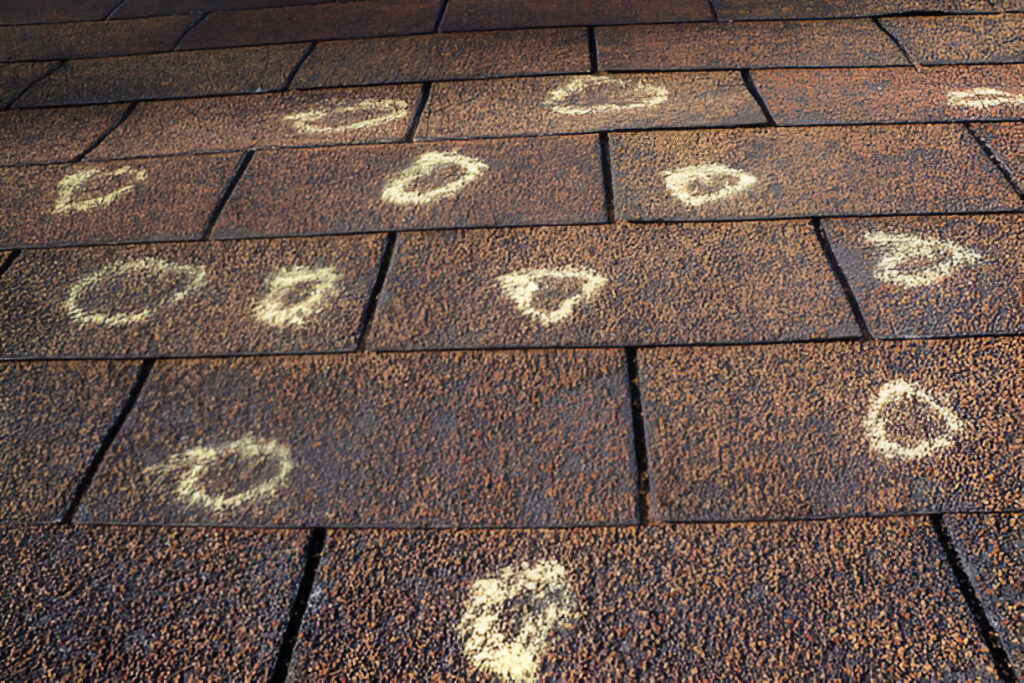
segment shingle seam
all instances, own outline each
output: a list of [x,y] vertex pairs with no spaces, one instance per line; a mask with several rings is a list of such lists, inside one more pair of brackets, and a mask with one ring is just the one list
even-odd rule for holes
[[986,155],[999,170],[1009,183],[1024,200],[1024,182],[1018,183],[1011,169],[1005,165],[1000,157],[996,152],[983,137],[979,135],[973,127],[967,123],[963,123],[967,131],[970,135],[980,146]]
[[377,307],[379,297],[384,286],[388,274],[395,249],[398,233],[394,231],[388,233],[378,266],[377,275],[364,309],[357,332],[357,350],[363,352],[371,323]]
[[319,41],[312,41],[294,66],[281,88],[281,91],[287,91],[291,89],[291,85],[298,74],[302,67],[318,45]]
[[134,383],[112,424],[107,431],[80,480],[62,517],[60,523],[66,525],[71,524],[81,502],[103,460],[135,405],[152,369],[154,363],[153,359],[144,359],[140,366]]
[[28,91],[37,84],[48,78],[60,69],[64,67],[68,60],[59,60],[55,65],[33,80],[26,85],[12,98],[7,103],[4,108],[9,109],[14,108],[19,99]]
[[992,658],[997,674],[1002,681],[1009,682],[1017,680],[1012,668],[1009,657],[1002,645],[997,632],[994,628],[978,596],[947,528],[942,514],[932,513],[929,518],[959,590],[962,595]]
[[639,526],[647,526],[650,522],[650,481],[649,477],[646,433],[644,423],[642,398],[638,372],[637,347],[626,347],[625,352],[630,406],[632,421],[634,463],[636,472],[636,513]]
[[90,153],[94,150],[128,118],[138,105],[138,101],[135,101],[130,103],[123,113],[83,151],[72,159],[70,163],[76,163],[81,161]]
[[304,551],[303,569],[291,607],[274,668],[269,680],[273,683],[282,683],[287,680],[289,667],[315,581],[326,540],[326,529],[318,526],[310,531],[308,543]]
[[249,150],[244,152],[231,178],[210,214],[205,228],[200,240],[204,241],[209,240],[215,225],[228,200],[241,178],[244,174],[254,155],[254,150]]
[[179,47],[187,35],[201,22],[211,13],[208,12],[203,12],[191,23],[188,26],[173,44],[168,51],[174,51]]
[[814,230],[834,276],[842,289],[861,333],[862,339],[868,340],[872,338],[868,325],[852,288],[834,253],[831,245],[824,231],[820,218],[816,217],[811,220]]

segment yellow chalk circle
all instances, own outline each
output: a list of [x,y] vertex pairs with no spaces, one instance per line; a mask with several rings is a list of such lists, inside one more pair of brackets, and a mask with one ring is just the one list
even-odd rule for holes
[[[174,263],[157,258],[145,257],[107,266],[81,278],[73,284],[63,306],[65,311],[73,321],[83,325],[103,325],[111,327],[125,326],[142,322],[151,317],[153,313],[152,307],[160,307],[179,302],[198,290],[205,284],[206,272],[204,266]],[[102,283],[137,274],[141,274],[151,277],[167,276],[184,278],[187,282],[173,293],[159,298],[140,310],[101,313],[88,311],[82,308],[78,300],[90,289]]]
[[666,171],[662,173],[667,188],[671,195],[685,204],[696,207],[711,202],[720,200],[747,190],[757,182],[757,178],[748,172],[721,164],[714,163],[688,166]]
[[[165,463],[148,467],[144,472],[177,477],[176,496],[183,504],[201,507],[219,513],[274,494],[288,476],[294,466],[289,446],[272,439],[262,439],[247,435],[238,440],[213,446],[198,446],[173,455]],[[229,474],[231,483],[256,476],[257,481],[237,494],[210,493],[209,484],[205,481],[215,467],[221,467]],[[269,468],[272,472],[268,475],[261,470]]]
[[[148,172],[144,169],[131,167],[126,165],[113,169],[90,168],[72,172],[59,181],[53,212],[58,214],[85,211],[107,206],[119,198],[133,191],[137,183],[147,180]],[[123,184],[108,192],[100,194],[102,183],[121,180]]]
[[[394,176],[385,184],[381,198],[388,203],[400,205],[419,205],[454,196],[465,187],[476,180],[488,169],[488,165],[480,159],[456,152],[442,152],[431,151],[422,154],[409,166]],[[440,186],[424,190],[416,186],[429,183],[430,176],[434,174],[442,174],[446,171],[455,171],[458,175]]]
[[[549,91],[542,102],[542,106],[560,114],[571,115],[581,115],[638,109],[660,105],[667,101],[669,92],[666,88],[635,77],[615,77],[604,75],[582,75],[570,78],[565,84],[556,87]],[[618,102],[607,101],[595,104],[571,104],[572,101],[584,98],[588,92],[594,90],[607,93],[606,99],[619,99],[624,101]]]
[[253,304],[253,314],[261,323],[280,328],[305,325],[311,317],[320,312],[331,298],[338,295],[340,275],[331,267],[314,268],[303,266],[281,267],[265,280],[266,294]]
[[[588,268],[571,266],[558,269],[539,268],[535,269],[527,269],[499,276],[497,281],[501,290],[514,304],[521,313],[532,318],[545,327],[570,318],[578,305],[586,303],[594,299],[608,281],[606,277]],[[559,305],[552,310],[537,308],[534,303],[535,296],[540,291],[545,280],[578,280],[578,292],[560,300]]]
[[954,242],[932,237],[920,237],[911,235],[871,230],[863,235],[864,242],[883,251],[871,274],[878,280],[890,284],[907,288],[914,288],[936,284],[953,275],[963,268],[983,262],[982,255]]
[[947,102],[952,106],[979,109],[986,109],[1003,105],[1024,105],[1024,93],[1014,93],[990,87],[979,87],[966,90],[955,90],[947,92]]
[[[339,104],[329,108],[316,109],[283,116],[284,120],[290,122],[297,131],[307,134],[316,135],[346,132],[379,126],[404,117],[408,111],[409,103],[404,100],[367,98],[353,104]],[[333,117],[340,119],[350,113],[370,117],[349,123],[339,123],[332,125],[324,121]]]
[[555,628],[568,628],[578,617],[578,596],[568,581],[566,568],[556,561],[542,561],[531,564],[527,562],[506,567],[494,577],[477,580],[470,587],[463,605],[463,613],[457,628],[462,639],[465,657],[477,668],[505,680],[519,680],[536,678],[546,648],[549,635]]
[[[883,385],[871,403],[862,425],[872,452],[885,458],[912,461],[931,456],[954,443],[953,436],[963,429],[963,422],[951,409],[941,403],[927,391],[919,385],[902,380],[895,380]],[[915,415],[900,414],[897,406],[901,403],[905,405],[912,403],[925,408],[938,424],[933,433],[924,435],[912,446],[893,439],[888,426],[889,422],[904,423]]]

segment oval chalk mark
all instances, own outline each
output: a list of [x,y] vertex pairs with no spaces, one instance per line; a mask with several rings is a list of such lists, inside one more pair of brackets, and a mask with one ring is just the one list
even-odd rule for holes
[[[54,205],[53,212],[58,214],[87,211],[102,207],[108,206],[119,198],[133,192],[137,184],[146,180],[148,173],[145,169],[131,167],[126,165],[113,169],[92,168],[75,171],[68,174],[58,182],[56,199]],[[130,181],[105,194],[75,199],[77,195],[100,191],[87,186],[110,180],[116,180],[125,176],[130,177]]]
[[[583,267],[570,266],[557,269],[548,268],[526,269],[499,276],[497,281],[501,290],[513,303],[521,313],[532,318],[545,327],[564,321],[571,317],[578,306],[593,300],[608,282],[607,278],[591,269]],[[535,298],[542,289],[544,280],[577,280],[577,292],[561,299],[556,307],[547,309],[535,307]]]
[[[330,108],[316,109],[285,115],[284,120],[290,122],[298,132],[311,135],[319,135],[352,131],[379,126],[404,117],[408,114],[409,103],[403,100],[367,98],[353,104],[338,104]],[[348,114],[359,114],[370,117],[348,123],[339,123],[331,125],[325,121],[333,117],[341,118]]]
[[[495,576],[478,580],[471,585],[463,604],[463,613],[457,628],[463,640],[463,650],[467,659],[478,669],[507,680],[518,680],[536,678],[548,645],[549,634],[556,629],[568,628],[579,616],[579,598],[569,582],[565,567],[556,561],[545,560],[534,563],[525,562],[503,568]],[[509,626],[518,629],[509,634]]]
[[280,328],[304,326],[310,319],[322,310],[330,299],[338,295],[340,276],[335,269],[328,267],[315,268],[304,266],[281,267],[265,279],[266,293],[253,304],[253,315],[261,322],[267,325]]
[[947,101],[950,106],[978,109],[987,109],[1004,105],[1010,105],[1017,106],[1024,105],[1024,93],[1014,93],[990,87],[978,87],[966,90],[955,90],[947,92]]
[[[489,167],[483,160],[453,151],[445,152],[432,151],[421,154],[414,162],[387,181],[382,192],[382,199],[389,203],[399,205],[421,205],[445,198],[453,197],[465,187],[478,179]],[[428,181],[431,175],[442,172],[446,169],[452,169],[458,172],[457,176],[440,186],[425,190],[415,189],[416,184]]]
[[[70,318],[81,325],[103,325],[111,327],[118,327],[140,323],[151,317],[153,313],[152,307],[160,307],[179,302],[195,292],[205,284],[206,273],[205,266],[174,263],[159,258],[145,257],[106,266],[77,280],[72,286],[63,307]],[[88,290],[108,279],[133,275],[131,274],[146,274],[158,277],[162,276],[185,277],[187,283],[172,294],[161,297],[143,309],[132,311],[101,313],[85,311],[78,302]]]
[[[582,75],[571,78],[565,83],[550,90],[542,101],[542,106],[560,114],[577,116],[614,111],[624,111],[657,106],[667,101],[669,93],[665,87],[647,82],[641,79],[616,77],[604,75]],[[589,91],[611,91],[604,99],[619,98],[623,101],[615,102],[606,101],[592,104],[572,103],[586,98]]]
[[882,251],[881,256],[876,263],[872,272],[873,277],[881,282],[906,288],[915,288],[937,284],[967,267],[981,263],[983,259],[982,255],[955,242],[932,237],[925,237],[881,231],[872,231],[864,234],[863,239],[865,243]]
[[757,177],[745,171],[721,164],[714,163],[686,166],[662,172],[666,187],[671,195],[685,204],[695,207],[711,202],[718,201],[730,196],[746,191],[758,181]]
[[[932,456],[941,450],[954,444],[953,436],[960,432],[965,425],[950,407],[945,406],[920,385],[902,380],[893,380],[881,387],[872,401],[862,424],[871,452],[889,459],[912,461]],[[935,418],[930,421],[932,434],[921,434],[912,445],[901,442],[891,434],[888,422],[898,418],[900,426],[911,419],[923,420],[922,411]],[[919,407],[914,415],[890,414],[900,402],[913,404]]]
[[[172,455],[167,462],[145,468],[145,472],[163,476],[173,476],[179,480],[174,493],[180,501],[187,505],[201,507],[219,513],[274,494],[290,473],[294,466],[290,447],[276,440],[256,438],[250,434],[239,439],[213,446],[197,446]],[[234,464],[232,483],[256,471],[264,476],[238,493],[211,493],[206,480],[214,467],[221,466],[231,470]],[[273,471],[269,476],[259,471],[265,467]]]

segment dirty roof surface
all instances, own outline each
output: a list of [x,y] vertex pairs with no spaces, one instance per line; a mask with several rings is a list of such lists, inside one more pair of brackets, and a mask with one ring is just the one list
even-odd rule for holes
[[782,678],[1015,680],[1024,674],[1024,10],[1021,0],[654,0],[12,0],[0,4],[0,658],[0,679],[169,678],[741,679]]

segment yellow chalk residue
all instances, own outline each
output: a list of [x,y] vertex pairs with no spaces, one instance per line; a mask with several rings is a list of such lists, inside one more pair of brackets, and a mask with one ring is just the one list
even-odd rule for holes
[[934,285],[953,275],[965,267],[983,262],[982,255],[954,242],[932,237],[924,237],[881,231],[871,231],[864,234],[863,239],[866,244],[880,249],[882,253],[871,274],[878,280],[893,285],[910,288]]
[[[941,403],[920,385],[902,380],[893,380],[882,386],[871,403],[862,425],[871,451],[876,454],[886,458],[910,461],[932,456],[942,449],[954,444],[953,436],[962,430],[964,425],[958,416],[949,408]],[[889,415],[894,404],[907,401],[915,401],[931,410],[942,424],[942,432],[929,438],[924,438],[912,446],[905,445],[891,439],[886,424],[888,420],[900,417]]]
[[[73,284],[62,307],[71,319],[82,325],[103,325],[111,327],[125,326],[142,322],[151,317],[153,313],[152,307],[159,307],[179,302],[195,292],[205,284],[206,271],[204,266],[174,263],[159,258],[145,257],[106,266],[80,279]],[[139,273],[147,273],[156,276],[185,276],[187,283],[172,294],[160,298],[141,310],[106,313],[87,312],[79,305],[79,299],[91,288],[107,280]]]
[[[608,282],[607,278],[593,270],[582,267],[570,266],[558,269],[543,268],[522,270],[499,276],[497,281],[501,290],[514,304],[520,312],[532,318],[544,326],[549,326],[567,319],[572,316],[577,306],[591,301]],[[535,296],[541,289],[542,281],[547,279],[572,279],[578,281],[579,291],[561,301],[555,310],[546,310],[535,308],[533,301]]]
[[[367,98],[352,104],[341,103],[329,108],[317,109],[285,115],[284,120],[290,122],[297,131],[307,134],[316,135],[354,131],[379,126],[404,117],[408,113],[409,103],[404,100]],[[369,118],[345,124],[327,125],[324,120],[332,117],[340,117],[350,113],[363,114]]]
[[[185,504],[202,507],[217,513],[272,495],[286,479],[294,466],[290,447],[272,439],[262,439],[247,435],[237,440],[212,446],[198,446],[173,455],[164,463],[146,468],[145,473],[161,476],[174,476],[178,478],[176,497]],[[276,473],[265,479],[234,495],[210,494],[204,481],[212,467],[225,464],[227,458],[234,458],[240,467],[254,467],[263,464],[276,465]]]
[[990,87],[978,87],[966,90],[952,90],[947,93],[948,105],[976,109],[986,109],[1004,105],[1010,105],[1017,106],[1024,105],[1024,93],[1014,93]]
[[[657,106],[667,101],[669,92],[666,88],[635,77],[614,77],[606,75],[582,75],[569,78],[567,82],[550,90],[546,95],[541,104],[554,112],[567,115],[584,115],[614,111],[623,111]],[[618,90],[612,94],[621,97],[633,97],[633,100],[620,103],[610,102],[587,105],[567,104],[575,97],[580,97],[589,90],[596,88]]]
[[[400,205],[419,205],[454,196],[465,187],[476,180],[488,169],[488,165],[480,159],[452,151],[446,152],[431,151],[423,153],[409,166],[388,180],[383,189],[382,199],[388,203]],[[427,180],[432,174],[441,172],[447,167],[453,167],[458,170],[459,175],[445,184],[429,190],[410,189],[415,183]]]
[[[137,183],[144,181],[149,175],[145,169],[131,167],[126,165],[113,169],[90,168],[71,172],[59,181],[53,212],[58,214],[85,211],[107,206],[119,198],[133,191]],[[75,197],[86,193],[85,184],[109,180],[115,180],[124,177],[130,178],[128,182],[107,193],[97,196]]]
[[[253,314],[261,323],[280,328],[305,325],[311,317],[319,313],[330,299],[338,294],[340,276],[333,268],[327,267],[315,268],[304,266],[281,267],[265,280],[266,294],[253,304]],[[306,289],[301,298],[295,296]]]
[[[578,618],[579,598],[569,582],[565,567],[556,561],[545,560],[533,563],[525,562],[503,568],[496,576],[475,581],[470,587],[463,605],[463,614],[456,629],[462,638],[465,657],[478,669],[506,680],[520,680],[536,678],[546,649],[549,635],[554,629],[567,627]],[[512,634],[507,633],[506,624],[518,626],[518,631]]]
[[[747,190],[757,182],[757,178],[749,172],[716,163],[680,167],[662,173],[666,187],[672,196],[685,204],[695,207],[711,202],[720,200]],[[707,189],[703,186],[709,186],[713,189]]]

